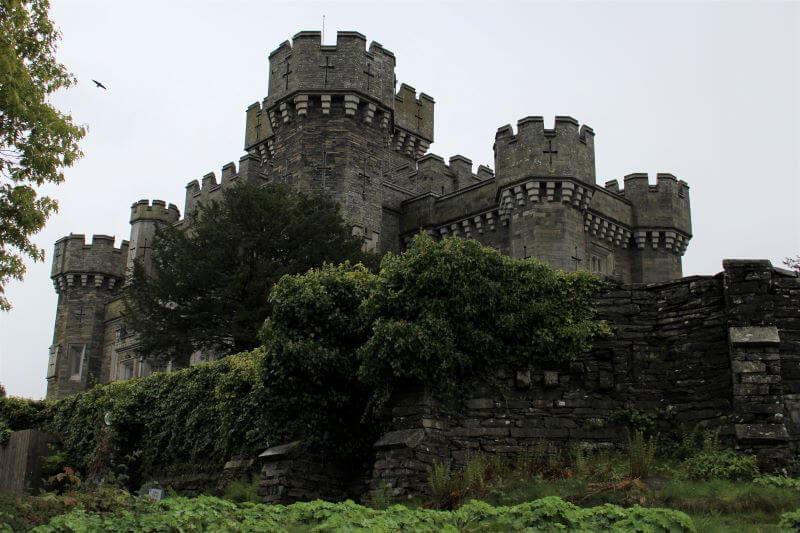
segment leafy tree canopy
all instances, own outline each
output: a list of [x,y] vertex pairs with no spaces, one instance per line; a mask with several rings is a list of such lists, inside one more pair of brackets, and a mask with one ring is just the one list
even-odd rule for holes
[[49,4],[48,0],[0,0],[0,310],[9,310],[12,304],[3,296],[4,288],[10,279],[22,279],[25,272],[24,255],[40,262],[45,254],[30,239],[31,235],[41,230],[50,214],[57,209],[57,201],[47,196],[38,197],[36,187],[48,182],[57,184],[64,180],[63,169],[72,165],[81,154],[77,143],[85,134],[85,129],[74,124],[71,117],[58,111],[46,101],[48,96],[59,89],[71,86],[76,81],[54,56],[60,35],[48,17]]
[[438,242],[425,235],[418,235],[407,251],[399,255],[389,254],[383,260],[375,289],[364,303],[363,312],[373,320],[373,334],[359,350],[361,379],[379,389],[394,382],[411,380],[427,384],[441,391],[452,391],[470,375],[488,376],[499,367],[525,368],[546,362],[569,361],[590,348],[592,337],[610,333],[608,325],[595,319],[595,306],[591,296],[601,288],[600,280],[587,272],[564,273],[534,259],[513,259],[472,240],[448,238]]
[[233,351],[249,350],[258,345],[257,333],[270,313],[271,303],[267,297],[271,287],[282,275],[302,273],[325,262],[360,261],[375,261],[372,256],[361,251],[362,239],[351,236],[334,202],[325,196],[298,194],[283,186],[246,183],[222,191],[222,199],[200,207],[188,231],[170,226],[161,228],[154,238],[152,248],[152,269],[148,274],[142,264],[136,264],[130,288],[126,291],[127,311],[133,329],[140,334],[142,355],[169,358],[179,365],[187,365],[190,354],[197,349]]

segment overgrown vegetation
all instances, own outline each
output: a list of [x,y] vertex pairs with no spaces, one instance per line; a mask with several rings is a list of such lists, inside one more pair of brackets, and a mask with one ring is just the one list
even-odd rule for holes
[[[0,417],[13,429],[36,427],[56,434],[62,439],[65,464],[79,471],[84,478],[115,480],[133,488],[145,477],[173,464],[201,463],[216,469],[231,456],[244,450],[253,451],[264,446],[270,426],[262,411],[261,381],[257,377],[264,351],[257,350],[172,373],[158,373],[143,379],[137,379],[100,386],[55,402],[40,402],[15,398],[0,398]],[[106,426],[106,417],[112,424]]]
[[601,283],[588,273],[562,273],[534,260],[514,260],[471,240],[448,239],[438,242],[421,234],[403,254],[385,256],[378,275],[357,264],[324,265],[302,274],[282,276],[266,302],[271,316],[261,330],[262,348],[175,372],[101,386],[54,403],[3,398],[0,402],[0,419],[8,429],[41,428],[61,436],[69,467],[77,469],[85,479],[115,479],[134,489],[142,479],[172,465],[204,463],[215,469],[232,455],[298,439],[341,460],[360,461],[380,433],[383,403],[397,384],[426,385],[439,394],[454,391],[460,383],[492,373],[498,367],[528,367],[543,361],[569,360],[588,347],[592,336],[608,332],[607,326],[595,319],[591,296]]
[[[495,507],[481,501],[473,501],[454,511],[439,511],[421,508],[413,509],[399,505],[377,510],[350,502],[334,503],[319,501],[288,505],[239,504],[208,496],[202,496],[194,499],[170,498],[154,503],[139,499],[120,503],[116,512],[104,512],[78,505],[68,513],[51,518],[47,524],[33,530],[42,533],[85,531],[241,531],[245,532],[304,531],[354,531],[393,532],[399,529],[421,532],[455,531],[476,532],[489,530],[496,531],[550,530],[559,529],[575,531],[657,531],[688,532],[697,531],[690,517],[678,511],[635,506],[625,509],[611,504],[584,509],[554,496],[512,506]],[[8,517],[0,515],[0,531]]]

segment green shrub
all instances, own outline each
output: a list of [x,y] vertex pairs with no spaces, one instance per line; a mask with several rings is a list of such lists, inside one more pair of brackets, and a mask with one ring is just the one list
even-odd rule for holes
[[684,478],[695,480],[707,480],[711,479],[732,480],[752,480],[759,475],[757,458],[752,455],[741,455],[731,450],[723,450],[721,451],[701,452],[683,462],[679,468]]
[[779,524],[779,527],[784,528],[791,531],[800,531],[800,509],[782,514]]
[[762,475],[753,479],[753,483],[760,486],[773,487],[788,489],[795,491],[800,491],[800,479],[792,478],[784,476],[766,475]]
[[303,439],[307,444],[321,445],[345,457],[371,449],[372,444],[379,436],[376,426],[363,417],[372,390],[357,379],[359,361],[355,353],[368,337],[370,323],[359,310],[375,284],[375,276],[363,266],[344,264],[334,266],[328,264],[299,276],[284,276],[274,287],[269,298],[273,313],[261,332],[266,355],[263,361],[262,377],[269,400],[261,407],[274,428],[273,437],[280,441]]

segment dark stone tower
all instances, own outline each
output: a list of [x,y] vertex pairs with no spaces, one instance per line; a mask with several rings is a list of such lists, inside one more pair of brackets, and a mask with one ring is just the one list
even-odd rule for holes
[[247,110],[245,150],[261,157],[263,173],[269,181],[288,183],[300,190],[326,191],[340,204],[344,218],[351,223],[354,234],[364,235],[366,248],[384,251],[399,248],[399,237],[392,230],[392,218],[384,216],[384,182],[392,182],[395,168],[413,164],[417,158],[424,155],[433,139],[433,99],[422,93],[418,99],[414,89],[403,84],[395,95],[395,55],[374,41],[366,48],[366,38],[357,32],[338,32],[336,46],[322,45],[320,32],[300,32],[294,36],[293,43],[283,42],[269,57],[270,70],[268,94],[262,104],[253,104]]
[[114,238],[104,235],[93,235],[91,244],[86,245],[84,235],[71,234],[56,241],[51,273],[58,299],[53,341],[50,351],[47,375],[47,397],[57,399],[88,388],[101,380],[105,315],[107,303],[117,296],[123,283],[128,252],[128,242],[124,240],[119,248],[114,248]]

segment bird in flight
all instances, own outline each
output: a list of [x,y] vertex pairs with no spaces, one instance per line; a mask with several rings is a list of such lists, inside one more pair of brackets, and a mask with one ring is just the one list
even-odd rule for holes
[[101,88],[107,90],[107,89],[103,84],[96,80],[92,79],[92,80],[95,84],[97,88]]

